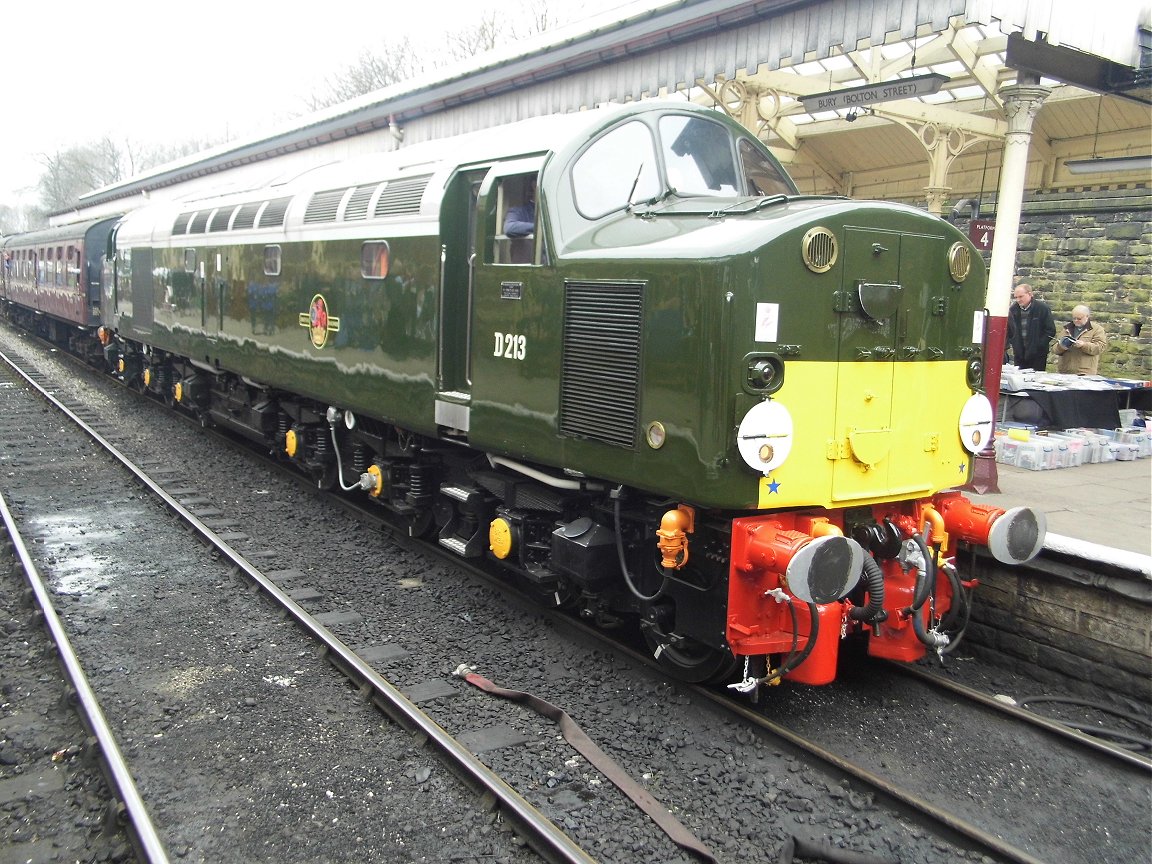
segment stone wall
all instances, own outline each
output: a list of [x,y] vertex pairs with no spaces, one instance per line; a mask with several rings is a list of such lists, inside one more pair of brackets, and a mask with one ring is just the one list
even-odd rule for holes
[[973,611],[966,642],[972,652],[1004,664],[1024,663],[1038,679],[1089,692],[1092,687],[1101,687],[1149,704],[1152,700],[1152,583],[1145,574],[1111,568],[1097,562],[1078,560],[1045,550],[1037,559],[1018,567],[1006,567],[988,556],[979,553],[976,571],[980,583],[974,592]]
[[[1152,378],[1152,196],[1147,188],[1067,190],[1027,194],[1022,208],[1016,274],[1053,308],[1058,330],[1070,317],[1071,309],[1080,302],[1091,307],[1093,319],[1103,325],[1110,338],[1109,350],[1100,358],[1100,375],[1147,380]],[[982,207],[981,219],[995,218],[995,200]],[[961,220],[957,226],[966,231],[967,225]]]

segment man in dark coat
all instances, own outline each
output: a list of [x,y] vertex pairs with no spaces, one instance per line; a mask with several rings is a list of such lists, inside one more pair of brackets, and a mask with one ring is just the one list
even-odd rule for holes
[[1014,287],[1015,304],[1010,307],[1008,317],[1008,340],[1014,364],[1023,369],[1045,371],[1050,345],[1055,336],[1056,330],[1053,315],[1048,305],[1034,297],[1030,285],[1022,283]]

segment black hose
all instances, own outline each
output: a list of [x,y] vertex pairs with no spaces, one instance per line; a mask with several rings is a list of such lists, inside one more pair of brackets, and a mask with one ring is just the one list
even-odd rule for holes
[[871,854],[837,848],[824,841],[809,840],[791,835],[785,842],[776,864],[792,864],[796,855],[809,860],[825,862],[832,864],[896,864],[896,859],[888,856],[877,857]]
[[867,606],[853,606],[849,612],[849,617],[855,621],[873,622],[884,610],[883,606],[885,593],[883,572],[878,562],[869,553],[864,554],[862,571],[869,600]]
[[[807,604],[810,616],[810,632],[808,640],[804,648],[797,654],[793,651],[786,663],[781,666],[777,675],[781,677],[799,667],[810,655],[815,647],[820,627],[819,610],[816,604],[809,602]],[[797,616],[793,607],[792,612],[793,617],[794,649],[796,642]],[[794,605],[790,603],[790,608]]]
[[952,653],[963,640],[970,620],[972,607],[970,592],[964,587],[955,567],[949,567],[945,569],[952,589],[952,604],[949,610],[941,620],[940,629],[949,634],[951,639],[948,645],[942,649],[944,653]]
[[920,571],[917,578],[911,611],[918,611],[923,605],[931,594],[934,587],[936,575],[936,568],[935,557],[930,551],[924,539],[919,535],[915,535],[911,538],[919,548],[925,561],[925,565]]
[[627,567],[624,553],[621,528],[622,528],[620,499],[624,488],[620,485],[613,494],[614,502],[615,532],[616,546],[621,572],[628,588],[632,595],[641,602],[649,603],[661,598],[668,584],[669,578],[665,568],[662,583],[653,595],[642,594],[635,585]]
[[798,616],[795,608],[794,601],[790,598],[787,602],[791,618],[792,632],[792,638],[789,652],[785,659],[779,666],[775,677],[781,677],[787,669],[795,668],[789,665],[797,653],[798,642],[799,638],[798,629]]

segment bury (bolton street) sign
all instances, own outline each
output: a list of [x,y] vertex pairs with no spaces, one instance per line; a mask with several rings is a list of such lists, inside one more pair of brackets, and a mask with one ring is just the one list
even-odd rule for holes
[[802,97],[801,101],[806,111],[810,113],[866,107],[876,103],[921,97],[937,93],[943,84],[949,80],[948,76],[938,73],[931,73],[876,84],[811,95]]

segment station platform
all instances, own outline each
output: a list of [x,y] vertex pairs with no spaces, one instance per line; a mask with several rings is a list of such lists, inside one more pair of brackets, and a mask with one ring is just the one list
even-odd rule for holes
[[1117,461],[1050,470],[1032,471],[1005,464],[996,464],[998,493],[977,494],[969,490],[965,493],[976,502],[1001,507],[1030,506],[1046,513],[1048,533],[1152,557],[1152,457],[1129,461]]

